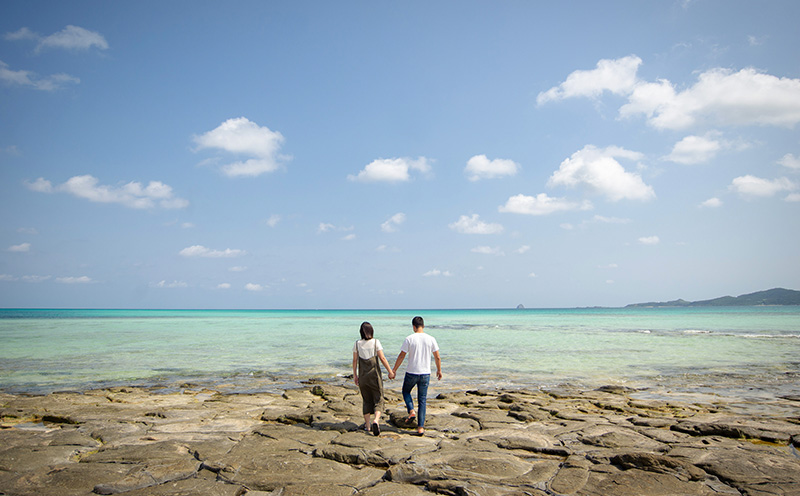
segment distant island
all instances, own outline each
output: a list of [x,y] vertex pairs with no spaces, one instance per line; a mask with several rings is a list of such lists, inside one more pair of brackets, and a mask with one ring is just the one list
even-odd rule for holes
[[678,307],[734,306],[757,306],[790,305],[800,305],[800,291],[778,288],[773,289],[737,296],[739,297],[726,296],[708,300],[696,301],[688,301],[681,299],[665,302],[657,302],[639,303],[627,305],[625,308]]

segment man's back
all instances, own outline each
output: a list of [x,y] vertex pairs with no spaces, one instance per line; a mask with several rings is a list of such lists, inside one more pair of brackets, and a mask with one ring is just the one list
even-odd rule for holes
[[431,374],[431,357],[433,353],[439,350],[438,344],[434,337],[423,332],[416,332],[410,335],[405,339],[401,348],[401,352],[407,353],[409,360],[406,372],[413,374]]

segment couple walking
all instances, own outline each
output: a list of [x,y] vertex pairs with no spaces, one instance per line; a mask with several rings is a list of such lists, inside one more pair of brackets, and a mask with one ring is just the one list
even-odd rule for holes
[[[423,435],[425,422],[427,393],[431,372],[431,355],[433,355],[437,369],[437,379],[441,380],[442,376],[439,349],[436,339],[424,332],[424,319],[418,316],[411,319],[414,333],[405,338],[394,367],[390,368],[380,343],[374,336],[374,329],[369,322],[363,322],[360,329],[361,339],[356,342],[353,349],[353,372],[355,383],[359,388],[362,396],[362,411],[365,421],[365,429],[377,436],[380,432],[379,419],[384,408],[382,375],[379,362],[386,368],[390,380],[395,378],[397,370],[408,355],[409,361],[403,383],[402,394],[411,421],[417,420],[417,435]],[[415,413],[411,392],[416,386],[418,409]]]

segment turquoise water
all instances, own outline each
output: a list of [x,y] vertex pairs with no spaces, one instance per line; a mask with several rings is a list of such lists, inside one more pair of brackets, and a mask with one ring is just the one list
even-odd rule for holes
[[36,393],[123,384],[173,387],[181,383],[227,388],[232,391],[269,391],[294,386],[310,378],[341,382],[351,371],[352,349],[361,321],[371,321],[392,364],[404,337],[411,332],[411,318],[419,313],[426,319],[426,331],[435,336],[440,344],[445,377],[436,387],[451,389],[470,387],[552,387],[566,384],[589,388],[607,384],[669,388],[756,388],[776,394],[800,394],[800,307],[736,307],[728,308],[460,310],[391,311],[359,310],[307,311],[107,310],[0,310],[0,391]]

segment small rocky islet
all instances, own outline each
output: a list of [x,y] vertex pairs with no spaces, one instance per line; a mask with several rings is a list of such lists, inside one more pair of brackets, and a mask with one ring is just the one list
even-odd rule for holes
[[[379,437],[363,432],[360,394],[352,384],[318,384],[279,393],[234,394],[194,387],[168,392],[145,388],[127,387],[36,396],[0,394],[0,494],[50,496],[121,494],[128,496],[168,496],[191,495],[221,496],[380,495],[672,495],[800,495],[800,416],[743,413],[725,405],[636,398],[627,388],[528,390],[477,390],[442,393],[429,400],[425,437],[413,436],[398,391],[386,389],[386,414]],[[786,398],[780,411],[800,412],[800,398]]]

